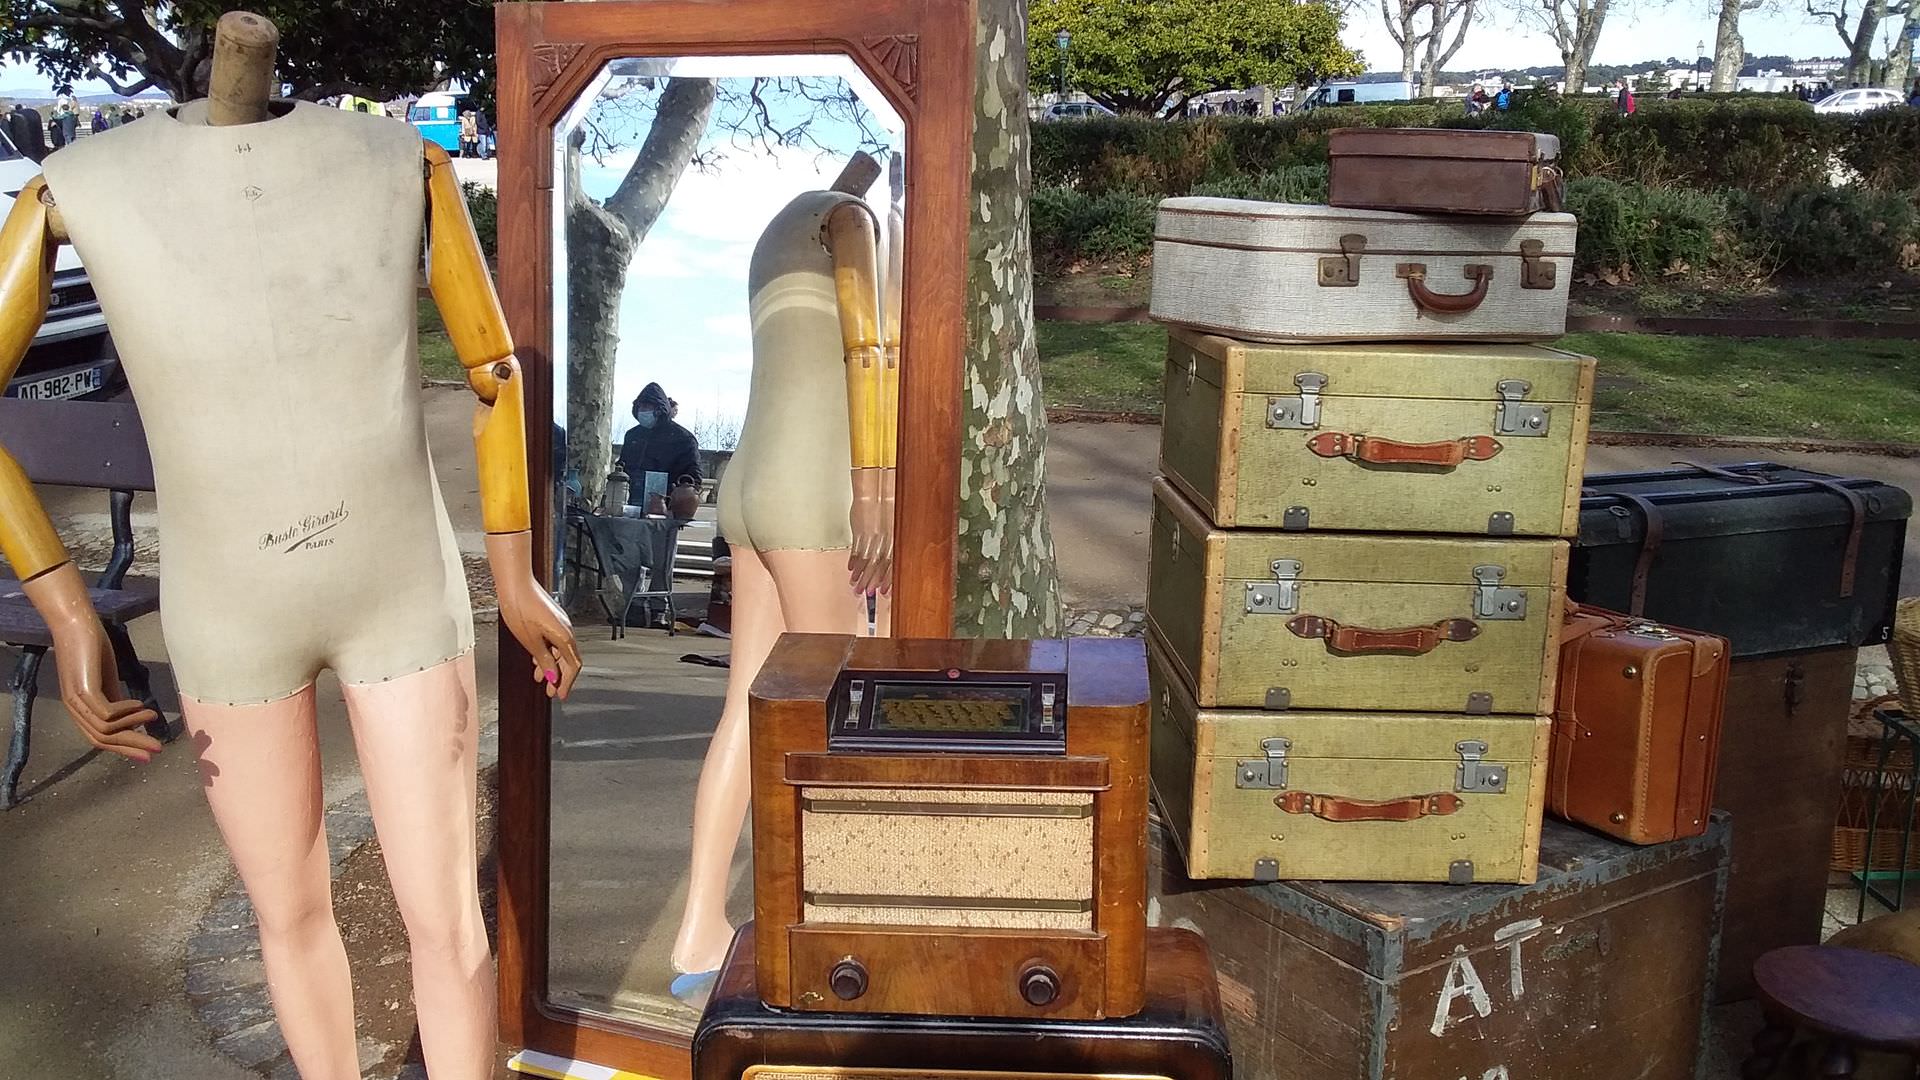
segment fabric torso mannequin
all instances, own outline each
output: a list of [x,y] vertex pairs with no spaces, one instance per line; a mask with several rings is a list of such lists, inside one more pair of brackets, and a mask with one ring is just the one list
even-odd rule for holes
[[[414,348],[416,262],[424,220],[421,142],[409,125],[299,102],[268,121],[231,127],[206,126],[203,100],[146,117],[49,157],[45,171],[73,242],[85,261],[143,413],[156,473],[163,544],[163,621],[181,690],[203,701],[231,704],[266,701],[296,691],[329,665],[348,683],[380,682],[441,663],[470,649],[474,637],[463,571],[428,455]],[[314,169],[328,160],[355,162],[352,170]]]
[[762,551],[846,549],[851,543],[850,427],[847,406],[846,376],[832,258],[821,238],[826,219],[837,208],[860,201],[840,191],[817,191],[800,194],[774,217],[756,245],[748,273],[754,361],[746,416],[733,458],[717,496],[719,528],[729,542]]

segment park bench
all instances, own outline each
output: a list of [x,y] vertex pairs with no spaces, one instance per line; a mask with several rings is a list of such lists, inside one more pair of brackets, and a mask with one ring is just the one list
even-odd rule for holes
[[[89,592],[114,652],[123,691],[158,712],[146,666],[138,659],[125,627],[130,621],[159,609],[158,593],[153,587],[127,587],[124,580],[135,555],[130,511],[136,492],[153,490],[152,466],[139,416],[132,402],[50,402],[0,398],[0,428],[6,447],[34,484],[107,489],[113,545],[106,567]],[[17,786],[30,752],[30,727],[43,661],[54,643],[49,629],[28,601],[18,580],[0,577],[0,643],[16,647],[21,652],[10,682],[13,703],[11,744],[0,780],[0,811],[18,803]],[[162,717],[147,726],[148,733],[166,742],[179,734],[179,725]]]

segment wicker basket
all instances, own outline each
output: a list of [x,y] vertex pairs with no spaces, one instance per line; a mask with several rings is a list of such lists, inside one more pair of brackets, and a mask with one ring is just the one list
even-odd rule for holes
[[[1880,811],[1874,835],[1872,867],[1865,866],[1868,831],[1866,827],[1871,809],[1874,774],[1879,767],[1880,725],[1873,719],[1872,710],[1899,704],[1893,695],[1858,703],[1846,740],[1841,803],[1833,837],[1830,870],[1837,872],[1920,870],[1920,820],[1916,824],[1906,867],[1900,866],[1901,818],[1907,811],[1908,789],[1912,782],[1912,749],[1906,742],[1897,743],[1888,756],[1881,786]],[[1915,679],[1915,687],[1920,690],[1920,679]]]
[[1894,625],[1888,647],[1891,662],[1898,690],[1900,707],[1908,716],[1920,718],[1920,596],[1902,598],[1897,602]]

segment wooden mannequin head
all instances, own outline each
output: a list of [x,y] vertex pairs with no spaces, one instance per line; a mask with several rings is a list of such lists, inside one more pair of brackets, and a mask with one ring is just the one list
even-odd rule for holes
[[270,118],[268,103],[273,87],[278,31],[268,19],[248,12],[234,11],[221,16],[216,26],[207,115],[209,125],[232,125],[259,122]]

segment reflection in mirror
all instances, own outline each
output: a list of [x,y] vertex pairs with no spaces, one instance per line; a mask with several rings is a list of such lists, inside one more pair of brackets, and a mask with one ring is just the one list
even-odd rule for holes
[[554,130],[555,236],[555,440],[557,588],[577,626],[586,667],[572,697],[553,711],[549,915],[549,1001],[690,1033],[732,929],[751,912],[750,852],[742,837],[747,787],[745,702],[750,676],[781,629],[884,633],[888,611],[853,580],[884,584],[891,538],[893,408],[898,365],[903,123],[856,66],[841,55],[616,60],[602,70]]

